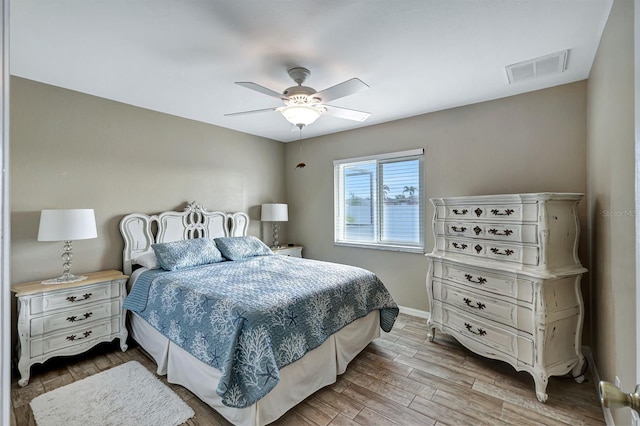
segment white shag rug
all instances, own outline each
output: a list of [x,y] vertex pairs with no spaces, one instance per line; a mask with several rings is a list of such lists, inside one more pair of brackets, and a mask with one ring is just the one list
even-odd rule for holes
[[137,361],[131,361],[38,396],[30,402],[37,426],[122,426],[127,425],[144,426],[175,426],[184,423],[196,413],[177,395]]

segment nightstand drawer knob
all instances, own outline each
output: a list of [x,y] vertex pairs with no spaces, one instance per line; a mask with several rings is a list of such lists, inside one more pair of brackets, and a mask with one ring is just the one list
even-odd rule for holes
[[82,337],[78,337],[75,335],[67,336],[66,339],[70,341],[75,341],[84,339],[88,337],[93,333],[91,332],[93,331],[89,330],[82,333]]
[[67,317],[66,320],[70,322],[77,322],[85,320],[89,318],[93,315],[93,312],[87,312],[83,314],[83,318],[80,318],[76,316]]
[[75,296],[69,296],[65,299],[68,301],[74,303],[72,302],[77,302],[85,300],[88,300],[92,295],[92,293],[86,293],[82,296],[83,297],[79,299]]

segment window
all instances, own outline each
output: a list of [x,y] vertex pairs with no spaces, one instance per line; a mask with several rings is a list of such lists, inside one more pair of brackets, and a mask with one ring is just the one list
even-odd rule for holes
[[335,229],[335,244],[348,245],[404,251],[424,252],[424,203],[422,179],[423,173],[423,149],[414,150],[367,157],[334,161]]

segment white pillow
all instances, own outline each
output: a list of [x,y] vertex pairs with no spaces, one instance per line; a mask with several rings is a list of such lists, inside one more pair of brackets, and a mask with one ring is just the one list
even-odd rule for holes
[[158,264],[156,256],[154,252],[148,252],[141,255],[135,259],[133,259],[133,263],[135,263],[145,267],[149,269],[159,269],[159,264]]

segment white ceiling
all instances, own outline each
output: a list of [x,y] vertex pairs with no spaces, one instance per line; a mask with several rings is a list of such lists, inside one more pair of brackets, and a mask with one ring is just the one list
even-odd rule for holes
[[[577,81],[587,78],[613,0],[180,0],[58,0],[54,1],[16,0],[11,2],[10,39],[10,74],[41,82],[137,106],[285,142],[299,139],[299,135],[277,111],[225,118],[225,113],[281,106],[281,101],[233,84],[237,81],[251,81],[279,92],[294,84],[285,71],[292,66],[304,66],[312,71],[305,85],[321,90],[356,76],[369,85],[371,89],[333,101],[332,105],[371,112],[371,118],[361,123],[324,115],[302,131],[303,139]],[[570,48],[566,72],[509,85],[505,66]]]

